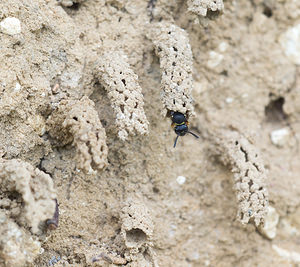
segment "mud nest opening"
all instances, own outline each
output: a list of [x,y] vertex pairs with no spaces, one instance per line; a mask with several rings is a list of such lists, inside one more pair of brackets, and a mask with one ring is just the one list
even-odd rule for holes
[[128,242],[136,244],[145,243],[147,240],[147,236],[142,230],[137,228],[134,228],[126,232],[126,238]]

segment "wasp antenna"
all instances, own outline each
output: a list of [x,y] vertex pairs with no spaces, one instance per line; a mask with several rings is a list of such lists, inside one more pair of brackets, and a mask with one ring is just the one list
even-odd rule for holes
[[187,132],[191,134],[196,138],[198,138],[200,137],[195,134],[189,131]]
[[175,140],[173,148],[174,147],[175,149],[176,146],[179,135],[178,134]]

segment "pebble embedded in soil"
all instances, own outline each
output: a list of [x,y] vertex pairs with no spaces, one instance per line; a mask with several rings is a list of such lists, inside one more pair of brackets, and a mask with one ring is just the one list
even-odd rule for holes
[[183,185],[186,181],[186,177],[182,176],[178,176],[176,180],[179,185]]
[[290,134],[290,130],[287,128],[280,128],[282,129],[278,129],[271,132],[270,137],[273,144],[277,146],[284,146],[286,143]]
[[289,28],[283,33],[282,33],[279,39],[280,44],[283,49],[286,56],[294,63],[299,65],[300,63],[300,24],[299,24]]
[[214,51],[210,51],[209,54],[209,59],[207,63],[207,67],[211,69],[215,68],[216,67],[220,64],[224,57],[223,55]]
[[3,33],[10,35],[15,35],[21,33],[21,25],[20,20],[14,17],[8,17],[6,18],[0,22],[0,28]]
[[228,43],[225,42],[221,42],[218,47],[219,51],[221,52],[225,52],[228,48],[229,44],[228,46]]
[[14,91],[17,92],[21,90],[21,85],[17,82],[15,86]]
[[226,103],[230,104],[231,103],[233,102],[233,98],[229,97],[225,99]]
[[277,225],[279,221],[279,216],[275,208],[270,206],[268,208],[267,216],[266,214],[264,225],[263,226],[259,228],[259,230],[261,234],[269,239],[274,239],[276,235]]

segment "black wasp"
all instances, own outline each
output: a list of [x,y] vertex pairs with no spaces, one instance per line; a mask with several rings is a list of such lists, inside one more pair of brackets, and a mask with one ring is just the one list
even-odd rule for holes
[[194,137],[199,138],[197,135],[189,131],[188,128],[189,123],[186,118],[185,115],[179,112],[175,112],[173,111],[171,112],[172,126],[177,136],[174,143],[174,149],[176,146],[176,144],[179,136],[183,136],[187,133],[189,133],[193,135]]

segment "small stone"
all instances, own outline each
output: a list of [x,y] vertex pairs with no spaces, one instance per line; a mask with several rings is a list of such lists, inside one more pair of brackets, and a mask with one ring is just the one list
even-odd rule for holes
[[264,225],[258,228],[261,234],[269,239],[274,239],[276,235],[276,227],[279,221],[279,216],[277,212],[274,207],[269,206],[268,209],[265,219]]
[[228,47],[228,43],[224,42],[221,42],[218,47],[219,51],[221,52],[225,52],[226,51]]
[[275,130],[271,132],[270,137],[273,144],[277,146],[284,146],[286,143],[290,134],[290,130],[287,128],[280,128],[282,129]]
[[69,7],[70,7],[74,4],[72,0],[60,0],[62,1],[58,1],[60,2],[62,6]]
[[233,98],[229,97],[225,99],[226,103],[230,104],[231,103],[233,102]]
[[186,181],[186,177],[182,176],[178,176],[176,180],[179,185],[181,185],[185,183]]
[[0,27],[2,32],[9,35],[13,35],[21,33],[21,25],[20,20],[14,17],[9,17],[7,18],[6,18],[0,22]]
[[280,36],[279,41],[283,49],[286,56],[294,63],[298,65],[300,65],[300,24],[297,25],[289,28]]
[[209,260],[205,260],[204,262],[205,266],[209,266],[210,265],[210,261]]
[[21,85],[17,82],[15,86],[14,91],[17,92],[21,90]]
[[210,51],[209,54],[209,59],[207,63],[207,68],[208,66],[211,70],[212,69],[216,67],[220,64],[224,57],[223,55],[214,51]]

